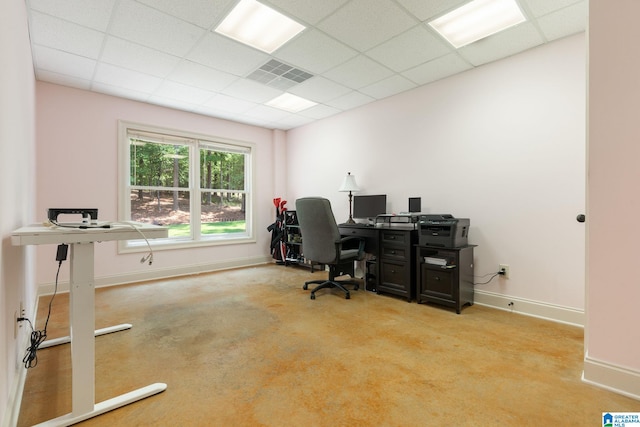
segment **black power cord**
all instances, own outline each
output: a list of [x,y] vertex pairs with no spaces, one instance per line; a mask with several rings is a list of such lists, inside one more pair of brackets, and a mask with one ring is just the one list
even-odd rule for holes
[[47,328],[51,313],[52,304],[58,289],[58,279],[61,266],[63,261],[67,260],[68,248],[68,244],[59,244],[57,250],[56,261],[58,261],[58,265],[55,282],[54,292],[49,302],[48,308],[48,312],[44,327],[42,330],[34,330],[33,324],[31,322],[28,318],[18,318],[17,321],[22,321],[26,320],[29,324],[31,328],[30,346],[27,348],[26,353],[22,361],[27,369],[37,366],[37,351],[39,347],[47,338]]
[[500,270],[500,271],[494,273],[490,273],[480,277],[485,277],[492,274],[492,275],[487,281],[479,283],[473,283],[474,287],[476,285],[483,285],[487,284],[493,280],[496,277],[500,275],[504,275],[506,274],[504,270]]

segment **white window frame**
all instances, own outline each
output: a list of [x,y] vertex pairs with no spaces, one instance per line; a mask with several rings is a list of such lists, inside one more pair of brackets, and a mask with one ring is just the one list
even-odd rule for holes
[[[255,144],[250,142],[234,140],[155,126],[125,121],[118,121],[118,199],[119,203],[118,214],[119,221],[131,221],[130,149],[129,134],[134,133],[162,135],[163,141],[178,140],[183,144],[189,145],[190,162],[189,181],[191,229],[191,236],[180,238],[150,239],[149,242],[154,250],[159,250],[235,244],[252,243],[256,242],[254,220],[254,203],[255,195],[253,190],[255,173]],[[245,211],[246,231],[242,233],[233,233],[201,236],[200,171],[199,159],[201,147],[207,147],[218,148],[222,151],[247,153],[245,160]],[[119,241],[118,246],[119,253],[139,252],[148,251],[147,243],[144,239]],[[181,192],[186,190],[178,188]]]

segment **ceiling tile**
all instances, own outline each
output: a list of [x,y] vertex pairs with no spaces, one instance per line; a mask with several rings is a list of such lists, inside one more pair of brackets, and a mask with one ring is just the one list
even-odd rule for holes
[[358,54],[356,51],[315,29],[305,30],[305,31],[294,39],[275,52],[274,56],[298,67],[315,74],[322,73],[342,63]]
[[167,78],[170,80],[203,88],[204,89],[217,92],[220,91],[238,79],[237,76],[210,68],[184,59]]
[[97,82],[145,93],[152,93],[159,86],[162,81],[161,79],[150,75],[103,63],[98,65],[94,79]]
[[91,59],[65,52],[41,46],[35,46],[33,50],[34,62],[39,70],[52,72],[69,75],[71,77],[79,78],[90,81],[93,76],[96,66],[96,61]]
[[221,92],[227,95],[250,101],[256,103],[262,103],[270,100],[282,94],[282,91],[270,88],[270,87],[248,80],[243,79],[235,82],[230,85],[223,90]]
[[43,46],[49,47],[93,59],[97,59],[100,53],[104,37],[103,33],[54,17],[36,12],[32,12],[30,26],[30,35],[32,43]]
[[376,62],[364,55],[360,55],[340,65],[324,74],[327,78],[351,88],[357,89],[368,85],[388,77],[393,74],[392,71]]
[[356,91],[353,91],[349,93],[338,98],[332,100],[325,103],[327,105],[344,111],[375,101],[375,99],[371,97]]
[[197,105],[172,98],[163,97],[163,96],[152,95],[148,98],[146,102],[156,105],[177,109],[184,111],[194,111],[197,107]]
[[188,7],[185,7],[184,2],[173,0],[136,0],[139,2],[166,13],[203,28],[210,29],[218,24],[234,4],[238,0],[188,0]]
[[295,20],[302,20],[302,24],[308,23],[314,25],[347,2],[349,0],[298,0],[294,1],[288,0],[268,0],[264,2],[269,4],[276,9]]
[[420,20],[423,21],[432,20],[430,19],[444,14],[449,11],[454,9],[470,1],[468,0],[431,0],[427,1],[423,0],[396,0]]
[[452,51],[452,48],[447,45],[439,38],[429,31],[425,26],[421,24],[368,51],[367,55],[398,72],[406,70],[433,59],[444,55]]
[[451,53],[418,66],[402,73],[402,75],[419,85],[424,85],[448,76],[454,75],[474,67],[464,60],[457,53]]
[[74,77],[66,73],[62,74],[45,70],[36,70],[36,77],[38,80],[79,89],[90,90],[92,87],[91,80],[87,80],[80,78]]
[[32,10],[36,10],[83,26],[103,32],[107,30],[112,11],[116,0],[87,1],[85,0],[27,0]]
[[92,85],[92,90],[99,93],[144,102],[146,102],[149,97],[149,93],[137,91],[132,89],[100,83],[94,82]]
[[301,116],[298,114],[292,114],[284,118],[273,122],[274,128],[282,129],[286,130],[305,125],[314,121],[316,119]]
[[260,51],[248,47],[230,39],[214,33],[208,33],[190,53],[186,57],[195,62],[238,76],[245,76],[266,62],[270,57],[266,54]]
[[320,119],[328,117],[337,114],[341,112],[341,110],[325,105],[319,104],[319,105],[306,109],[298,113],[300,116],[307,117],[315,119]]
[[381,99],[408,90],[417,86],[416,84],[405,78],[399,75],[395,75],[384,80],[361,89],[362,92],[374,98]]
[[136,43],[172,54],[181,56],[189,52],[198,40],[204,36],[206,30],[131,0],[120,0],[116,8],[110,29],[112,34],[118,37],[132,41]]
[[288,92],[316,102],[320,103],[337,98],[349,92],[350,89],[325,78],[316,76],[290,89]]
[[199,105],[212,98],[215,94],[214,92],[204,90],[191,86],[179,83],[168,81],[165,80],[152,95],[180,101],[191,104],[195,104]]
[[205,107],[218,109],[227,111],[238,114],[243,113],[251,108],[256,105],[256,103],[236,98],[222,94],[218,94],[204,103],[203,106]]
[[318,24],[319,28],[325,31],[330,35],[361,52],[368,50],[394,36],[403,32],[416,25],[418,21],[394,3],[389,1],[376,2],[373,8],[369,0],[352,0],[332,15]]
[[268,106],[264,105],[256,105],[245,112],[246,115],[264,120],[268,122],[271,122],[283,119],[291,114],[291,112]]
[[583,1],[553,13],[544,16],[538,19],[538,24],[548,42],[570,35],[585,31],[588,19],[588,5],[586,1]]
[[538,17],[543,16],[555,11],[559,10],[576,3],[586,3],[586,0],[520,0],[521,4],[525,10],[528,9],[531,11],[534,17]]
[[178,65],[180,58],[147,47],[114,37],[108,37],[103,50],[100,60],[106,63],[141,72],[159,77],[165,77]]
[[461,56],[475,66],[478,66],[493,61],[504,58],[539,45],[545,42],[531,22],[526,22],[501,32],[485,38],[457,50]]

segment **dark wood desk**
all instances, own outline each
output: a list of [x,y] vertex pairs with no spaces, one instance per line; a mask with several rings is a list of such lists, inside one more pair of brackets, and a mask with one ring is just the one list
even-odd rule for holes
[[[378,293],[388,293],[406,298],[408,302],[412,301],[416,296],[415,265],[415,246],[418,236],[417,230],[411,225],[405,226],[390,226],[376,227],[359,224],[352,225],[348,224],[339,224],[340,235],[360,237],[365,240],[365,251],[375,257],[375,263],[369,262],[369,266],[374,272],[367,276],[371,279],[373,289]],[[365,286],[369,290],[370,281],[366,280]]]

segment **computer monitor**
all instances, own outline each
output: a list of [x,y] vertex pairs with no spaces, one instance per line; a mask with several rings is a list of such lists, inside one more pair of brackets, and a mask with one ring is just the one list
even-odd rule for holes
[[386,195],[363,195],[357,196],[357,195],[353,197],[353,218],[374,218],[378,215],[386,213]]

